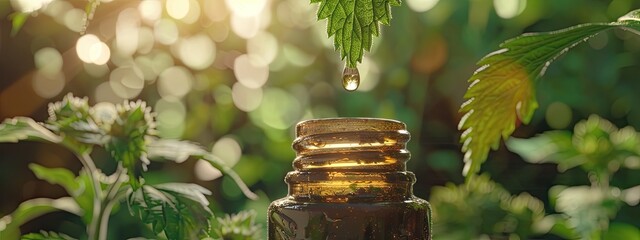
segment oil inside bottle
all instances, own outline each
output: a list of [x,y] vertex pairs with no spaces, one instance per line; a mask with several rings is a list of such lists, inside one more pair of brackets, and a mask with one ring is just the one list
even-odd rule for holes
[[412,186],[415,181],[415,176],[406,170],[405,164],[411,155],[405,148],[410,137],[404,124],[395,120],[360,118],[336,118],[304,121],[296,126],[296,138],[293,144],[297,156],[293,163],[294,171],[288,173],[285,179],[289,186],[289,195],[273,202],[269,208],[269,239],[422,239],[431,239],[430,220],[430,208],[428,202],[413,195]]
[[348,91],[354,91],[359,87],[360,81],[360,77],[359,70],[356,68],[345,67],[343,71],[342,82],[343,88]]

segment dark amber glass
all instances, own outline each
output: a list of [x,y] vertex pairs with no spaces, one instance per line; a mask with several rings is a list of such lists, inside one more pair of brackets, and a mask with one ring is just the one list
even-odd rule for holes
[[294,171],[288,173],[285,179],[289,187],[289,195],[270,204],[268,215],[269,221],[268,232],[270,240],[291,239],[376,239],[382,240],[399,239],[431,239],[430,220],[430,208],[428,202],[413,195],[412,188],[415,178],[413,173],[406,171],[406,161],[411,157],[405,145],[411,138],[403,123],[395,120],[364,118],[334,118],[303,121],[296,126],[296,138],[292,146],[298,155],[293,163]]

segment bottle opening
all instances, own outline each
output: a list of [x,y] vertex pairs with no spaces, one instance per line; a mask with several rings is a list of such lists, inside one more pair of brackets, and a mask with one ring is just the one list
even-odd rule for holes
[[296,158],[293,163],[294,171],[289,173],[286,178],[292,196],[297,197],[327,199],[338,201],[350,201],[356,199],[379,199],[407,197],[411,195],[411,186],[415,180],[414,174],[406,171],[406,162],[410,157],[410,152],[405,148],[410,136],[405,124],[396,120],[369,118],[332,118],[303,121],[296,126],[296,138],[292,146],[296,152]]

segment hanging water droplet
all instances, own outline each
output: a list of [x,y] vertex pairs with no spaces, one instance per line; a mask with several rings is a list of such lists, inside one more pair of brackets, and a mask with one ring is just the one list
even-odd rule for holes
[[358,87],[360,83],[360,75],[358,69],[356,68],[345,67],[343,73],[342,80],[343,88],[348,91],[355,91]]

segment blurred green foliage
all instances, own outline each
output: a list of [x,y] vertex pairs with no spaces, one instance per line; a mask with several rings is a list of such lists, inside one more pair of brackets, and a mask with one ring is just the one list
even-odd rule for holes
[[[170,161],[151,164],[144,180],[151,184],[166,182],[195,182],[212,191],[212,212],[218,217],[245,209],[256,211],[255,223],[265,223],[268,202],[286,195],[285,173],[290,171],[294,153],[291,147],[293,125],[300,120],[325,117],[386,117],[406,122],[413,138],[408,147],[413,157],[408,167],[418,178],[414,187],[416,195],[426,199],[433,195],[431,187],[462,183],[462,155],[459,150],[457,123],[462,115],[457,113],[477,61],[498,47],[499,43],[526,32],[542,32],[589,22],[610,22],[640,6],[639,2],[631,0],[496,1],[486,0],[462,1],[434,1],[434,6],[420,6],[409,0],[394,8],[390,26],[383,28],[359,66],[362,82],[359,90],[349,94],[342,90],[340,75],[344,66],[330,39],[326,38],[326,21],[315,22],[317,6],[298,0],[255,1],[260,8],[248,7],[239,15],[237,1],[209,0],[191,1],[185,17],[177,19],[165,4],[184,1],[161,1],[160,5],[140,7],[142,1],[121,1],[103,2],[96,8],[86,32],[96,37],[110,49],[108,63],[94,64],[103,54],[96,54],[90,63],[82,61],[76,50],[87,1],[53,1],[47,8],[31,13],[15,36],[10,36],[11,22],[5,17],[18,10],[13,1],[0,1],[0,56],[0,80],[0,119],[18,116],[46,118],[46,102],[60,99],[67,92],[89,97],[96,102],[120,103],[125,99],[143,99],[157,111],[158,135],[206,143],[205,148],[227,162],[260,198],[254,201],[245,198],[230,176],[223,176],[197,162],[174,163]],[[532,115],[531,122],[514,131],[514,137],[525,138],[549,130],[566,130],[592,114],[597,114],[619,126],[640,127],[640,116],[637,73],[640,38],[627,32],[615,30],[597,36],[569,52],[548,68],[545,80],[537,84],[538,111]],[[55,146],[39,144],[0,144],[0,191],[9,196],[0,202],[0,216],[12,211],[24,200],[46,196],[62,196],[63,190],[38,182],[28,170],[28,163],[79,170],[81,164],[68,160],[75,157]],[[581,186],[590,184],[587,174],[576,167],[559,174],[552,164],[529,165],[503,147],[489,155],[481,171],[486,172],[513,197],[526,192],[543,202],[547,213],[556,213],[549,190],[554,185]],[[55,229],[67,233],[83,233],[82,222],[71,215],[52,214],[23,226],[23,230]],[[621,204],[604,236],[614,237],[638,230],[640,209]],[[122,239],[151,233],[131,219],[127,209],[115,208],[109,235]],[[611,178],[610,185],[627,190],[640,182],[638,170],[622,168]],[[109,153],[96,150],[93,154],[97,164],[110,173],[117,165],[108,161]],[[203,40],[203,35],[214,44],[204,44],[200,54],[182,50]],[[116,29],[130,29],[120,18],[136,25],[137,34]],[[552,234],[530,235],[534,238],[557,239],[557,230]],[[160,8],[158,15],[143,15],[141,9],[151,9]],[[136,41],[117,40],[119,35],[140,36]],[[243,69],[256,75],[238,75],[234,69]],[[211,65],[203,68],[209,59],[200,55],[214,56]],[[477,227],[460,225],[468,233]],[[138,43],[134,51],[128,48],[127,43]],[[261,23],[255,32],[245,30],[255,28],[254,22]],[[478,220],[489,227],[495,223]]]
[[500,185],[490,180],[488,175],[480,175],[474,181],[458,186],[450,183],[443,187],[434,187],[429,201],[432,205],[434,216],[434,239],[480,239],[484,238],[497,239],[529,239],[534,233],[533,226],[539,223],[544,216],[544,206],[541,201],[526,193],[513,196]]
[[[149,226],[155,236],[170,239],[192,239],[209,237],[213,218],[206,195],[210,195],[211,191],[197,184],[179,183],[169,183],[153,184],[146,183],[142,172],[147,171],[150,162],[148,156],[153,160],[157,157],[177,162],[183,162],[191,157],[207,161],[219,171],[232,176],[248,197],[255,198],[233,171],[212,155],[193,143],[175,140],[165,140],[155,137],[155,123],[151,109],[142,101],[132,102],[126,101],[122,104],[115,105],[108,103],[90,107],[87,98],[78,98],[69,93],[61,101],[49,104],[49,120],[45,123],[36,123],[33,119],[26,117],[8,118],[0,124],[0,142],[16,142],[24,140],[33,140],[56,144],[65,147],[75,155],[83,166],[77,177],[73,172],[64,168],[49,168],[36,164],[29,164],[36,177],[64,188],[70,197],[54,199],[47,198],[31,199],[21,203],[16,210],[0,219],[0,236],[4,239],[69,239],[68,235],[45,232],[21,235],[20,227],[27,222],[50,212],[63,211],[74,214],[81,218],[86,226],[86,238],[94,240],[106,240],[109,226],[109,219],[113,209],[117,205],[125,198],[131,214]],[[112,162],[117,162],[117,170],[107,177],[101,169],[97,168],[91,154],[94,148],[101,147],[110,154]],[[226,223],[225,228],[242,227],[258,228],[252,221],[242,222],[233,222]]]
[[[606,239],[621,233],[624,239],[635,239],[640,238],[640,232],[622,230],[618,233],[616,229],[609,229],[610,219],[615,218],[623,203],[635,207],[640,201],[640,184],[624,190],[610,184],[612,177],[622,168],[628,168],[637,171],[640,167],[640,134],[632,127],[618,128],[610,122],[596,115],[592,115],[586,120],[576,123],[573,132],[556,130],[543,133],[533,138],[527,139],[511,139],[507,144],[510,150],[520,154],[526,161],[537,164],[548,162],[557,164],[559,171],[563,172],[573,167],[581,167],[588,175],[591,186],[570,186],[556,185],[549,189],[550,202],[559,214],[548,218],[553,224],[563,226],[550,229],[552,233],[569,238],[592,239]],[[633,226],[628,223],[619,222],[615,225],[625,229]]]

